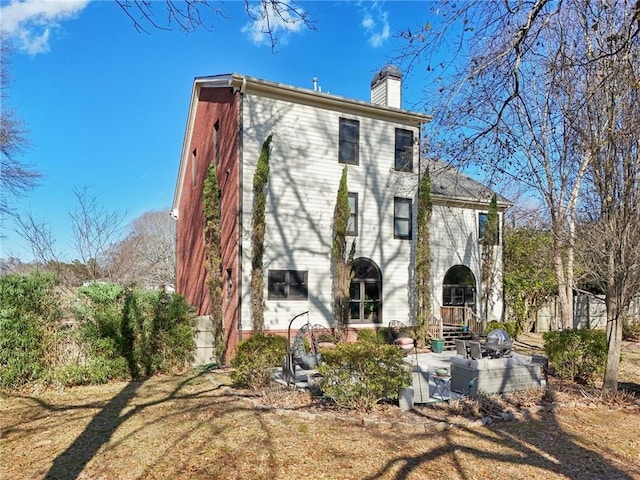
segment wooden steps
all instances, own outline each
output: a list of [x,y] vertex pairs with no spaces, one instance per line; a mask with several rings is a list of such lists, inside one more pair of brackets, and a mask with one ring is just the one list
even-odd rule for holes
[[462,339],[469,340],[473,337],[469,331],[465,332],[461,326],[457,325],[448,325],[444,324],[443,327],[443,337],[445,341],[445,350],[455,350],[455,339]]

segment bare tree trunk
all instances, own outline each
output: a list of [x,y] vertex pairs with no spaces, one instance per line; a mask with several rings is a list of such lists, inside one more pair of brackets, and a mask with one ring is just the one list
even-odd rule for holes
[[[611,291],[614,288],[608,288],[605,300],[607,315],[607,326],[606,330],[608,350],[604,376],[603,388],[609,390],[617,390],[622,340],[622,319],[620,315],[619,306],[615,294]],[[609,262],[616,262],[611,254],[609,258]],[[609,284],[612,285],[613,281]]]

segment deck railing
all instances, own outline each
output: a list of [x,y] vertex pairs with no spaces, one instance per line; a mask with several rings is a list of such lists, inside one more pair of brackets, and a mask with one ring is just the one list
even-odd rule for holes
[[443,321],[435,317],[431,317],[428,321],[428,333],[431,338],[443,338]]
[[442,323],[449,325],[460,326],[468,326],[470,332],[479,333],[483,332],[483,321],[474,313],[472,309],[466,306],[441,306],[441,313]]

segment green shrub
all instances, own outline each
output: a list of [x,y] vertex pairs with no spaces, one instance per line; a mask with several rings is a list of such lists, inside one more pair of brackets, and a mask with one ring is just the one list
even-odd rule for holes
[[257,389],[264,387],[270,382],[275,368],[280,366],[287,353],[287,340],[284,336],[257,334],[240,343],[235,356],[232,360],[231,363],[235,370],[232,373],[232,379],[236,385]]
[[55,289],[59,283],[56,275],[33,270],[30,274],[8,274],[0,277],[0,385],[4,387],[16,388],[40,378],[46,373],[47,365],[45,347],[49,342],[47,335],[51,327],[61,317],[61,310]]
[[46,380],[49,383],[69,387],[83,385],[92,385],[103,384],[111,380],[122,379],[127,377],[128,371],[128,367],[124,358],[108,358],[100,356],[93,356],[87,360],[86,364],[73,363],[65,365],[50,372]]
[[545,353],[558,376],[582,381],[588,383],[592,383],[596,374],[602,373],[605,367],[607,355],[606,335],[604,331],[587,329],[574,329],[570,330],[546,332],[542,335],[545,342]]
[[640,321],[633,321],[627,318],[623,322],[623,340],[628,340],[635,341],[640,340]]
[[387,343],[387,338],[384,332],[373,330],[367,329],[365,330],[359,330],[357,336],[357,340],[360,342],[365,342],[382,344]]
[[487,324],[484,333],[486,334],[490,332],[495,329],[501,329],[507,332],[511,338],[516,338],[518,333],[520,333],[516,322],[504,322],[492,321]]
[[41,272],[36,269],[28,274],[19,274],[13,273],[0,276],[0,307],[13,310],[17,314],[32,314],[40,317],[45,321],[56,320],[61,317],[60,305],[55,290],[59,282],[55,274],[48,272]]
[[340,343],[336,349],[323,354],[323,363],[318,367],[318,371],[323,377],[321,385],[323,392],[340,406],[362,410],[369,410],[379,401],[385,399],[398,399],[399,389],[409,385],[411,380],[409,372],[403,363],[403,353],[396,346],[361,341],[353,343]]
[[81,374],[77,382],[84,382],[91,377],[91,383],[99,383],[100,379],[125,378],[165,373],[184,368],[192,361],[195,349],[195,312],[182,296],[156,291],[147,291],[137,288],[125,288],[112,284],[93,284],[78,291],[80,295],[75,311],[81,326],[81,337],[88,350],[88,356],[94,363],[88,362],[84,369],[69,369]]
[[0,311],[0,387],[17,388],[27,383],[38,379],[44,374],[46,367],[42,345],[44,335],[43,322],[37,315],[26,313],[19,314],[15,310],[4,309]]

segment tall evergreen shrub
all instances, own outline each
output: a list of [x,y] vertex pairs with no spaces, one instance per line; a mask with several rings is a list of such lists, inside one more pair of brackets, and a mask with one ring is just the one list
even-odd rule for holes
[[428,332],[428,322],[432,315],[431,290],[431,265],[430,232],[429,226],[432,214],[433,205],[431,195],[431,182],[428,168],[422,178],[419,189],[417,220],[417,227],[418,231],[417,235],[415,277],[416,300],[416,318],[417,334],[420,339],[426,339]]
[[349,320],[349,312],[350,284],[352,277],[352,266],[355,253],[355,239],[352,243],[348,255],[346,249],[346,238],[350,213],[347,183],[347,165],[342,172],[334,211],[333,224],[332,261],[333,283],[333,313],[337,329],[343,334]]
[[224,341],[224,323],[222,307],[223,297],[222,288],[221,241],[221,224],[219,199],[220,193],[217,180],[215,164],[211,163],[208,167],[203,186],[203,203],[205,250],[205,265],[207,273],[207,282],[210,304],[210,315],[216,360],[219,363],[224,363],[224,353],[226,348]]
[[264,326],[264,277],[263,266],[265,231],[266,189],[269,174],[270,146],[273,137],[271,133],[263,143],[253,180],[253,211],[251,240],[252,244],[251,298],[251,307],[253,323],[253,329],[255,333],[262,333]]

